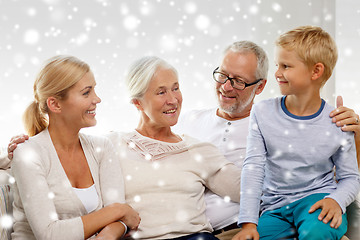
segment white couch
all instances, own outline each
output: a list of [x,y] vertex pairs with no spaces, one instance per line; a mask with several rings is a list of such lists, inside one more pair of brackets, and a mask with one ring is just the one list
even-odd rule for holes
[[[10,184],[11,180],[11,176],[8,172],[4,170],[0,170],[0,222],[0,240],[6,240],[11,239],[10,235],[12,231],[11,225],[12,219],[12,204],[13,200],[11,192]],[[3,227],[8,227],[6,226],[10,226],[9,228],[5,228]]]
[[[0,170],[0,230],[0,240],[9,240],[11,239],[10,235],[12,231],[12,228],[3,228],[2,224],[5,219],[5,225],[8,225],[9,216],[12,217],[12,206],[13,198],[11,192],[11,181],[13,180],[8,170]],[[345,234],[352,240],[360,240],[360,194],[357,199],[353,204],[348,207],[347,211],[349,223],[348,226],[348,232]],[[344,237],[340,240],[345,240],[349,238]]]

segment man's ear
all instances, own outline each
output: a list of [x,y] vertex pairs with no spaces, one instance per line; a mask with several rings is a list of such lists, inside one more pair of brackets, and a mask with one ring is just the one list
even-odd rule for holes
[[132,102],[136,107],[139,111],[142,111],[143,109],[141,105],[141,102],[137,99],[133,99]]
[[264,89],[267,81],[267,79],[262,79],[264,80],[261,80],[259,85],[258,85],[256,90],[255,93],[257,95],[261,93]]
[[61,106],[58,99],[54,97],[49,97],[46,102],[47,104],[47,108],[48,106],[49,111],[56,113],[60,113],[61,111]]
[[315,80],[320,78],[323,75],[325,68],[323,64],[324,63],[317,63],[313,66],[312,71],[312,75],[311,80]]

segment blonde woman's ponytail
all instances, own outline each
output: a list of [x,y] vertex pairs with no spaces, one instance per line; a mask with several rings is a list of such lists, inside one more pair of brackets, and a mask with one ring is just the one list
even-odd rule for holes
[[29,136],[33,136],[39,133],[48,127],[48,120],[45,114],[41,112],[38,102],[34,100],[26,109],[23,115],[23,121],[25,129],[27,132]]

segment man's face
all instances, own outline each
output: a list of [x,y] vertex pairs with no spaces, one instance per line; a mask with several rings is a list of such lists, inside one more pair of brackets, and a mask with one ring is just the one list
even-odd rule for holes
[[[220,114],[224,114],[232,116],[244,116],[249,114],[254,97],[255,97],[258,84],[253,85],[248,87],[243,90],[239,90],[232,87],[230,81],[226,81],[224,84],[216,83],[216,93],[218,98]],[[241,78],[244,82],[249,83],[255,82],[257,80],[255,75],[257,67],[257,59],[255,53],[236,53],[229,50],[225,55],[221,64],[218,71],[219,71],[233,78]]]

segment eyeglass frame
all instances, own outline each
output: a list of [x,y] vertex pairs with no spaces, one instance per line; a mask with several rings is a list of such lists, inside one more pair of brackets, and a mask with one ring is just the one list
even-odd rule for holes
[[[238,79],[236,77],[234,78],[229,77],[228,75],[222,72],[216,71],[220,68],[218,66],[213,72],[213,79],[217,82],[223,84],[224,84],[229,80],[230,80],[231,86],[236,89],[240,90],[244,90],[247,87],[257,84],[260,81],[265,79],[262,78],[258,79],[251,83],[247,83],[243,81],[240,82],[244,83],[244,88],[241,89],[234,87],[234,80]],[[215,77],[215,73],[219,73],[222,74],[227,77],[224,82],[222,82],[218,81]]]

